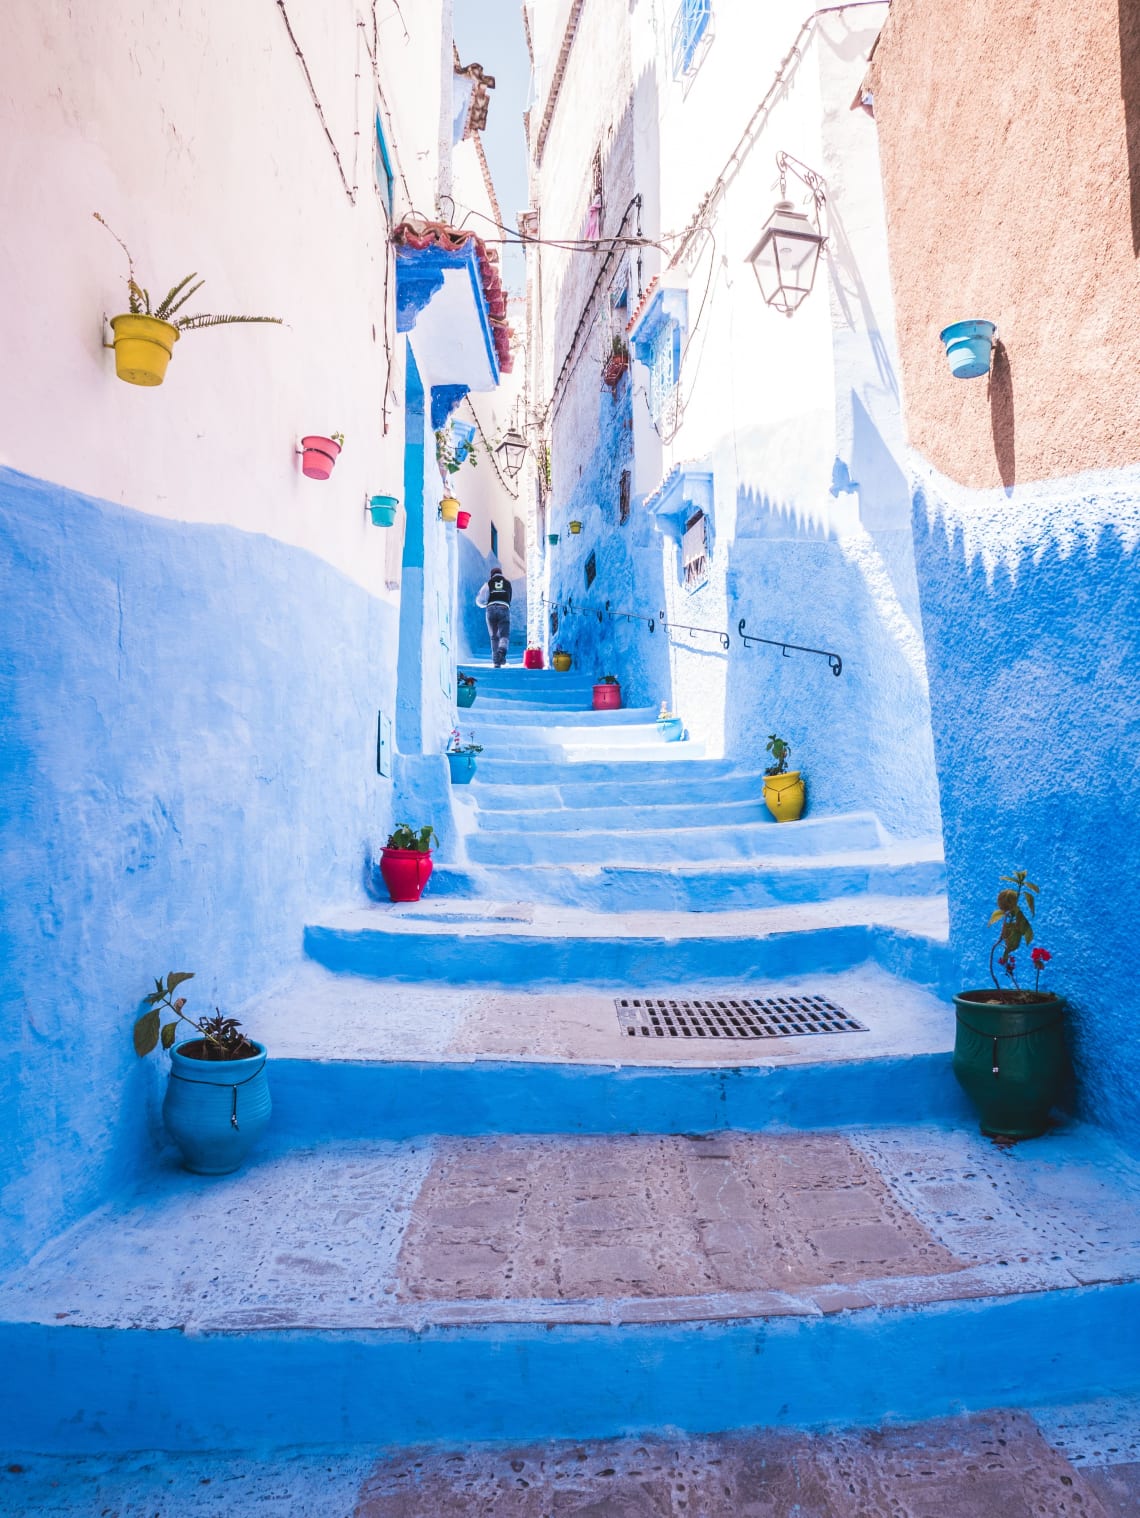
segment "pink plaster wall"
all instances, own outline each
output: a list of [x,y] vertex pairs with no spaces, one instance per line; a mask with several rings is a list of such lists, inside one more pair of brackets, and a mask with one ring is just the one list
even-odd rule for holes
[[[1140,4],[1135,0],[1090,0],[1081,6],[1046,0],[894,0],[870,69],[879,134],[909,441],[945,475],[976,488],[1131,464],[1140,458]],[[989,381],[952,378],[937,333],[950,322],[977,316],[997,322],[1001,341]]]

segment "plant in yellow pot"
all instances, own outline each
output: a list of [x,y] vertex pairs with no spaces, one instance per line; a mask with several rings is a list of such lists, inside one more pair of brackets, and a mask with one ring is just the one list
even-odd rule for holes
[[200,314],[179,316],[182,307],[205,284],[192,273],[173,286],[152,309],[150,291],[136,282],[133,258],[128,248],[99,213],[93,215],[118,242],[128,259],[128,311],[109,319],[113,334],[117,377],[129,383],[150,387],[162,384],[177,338],[184,331],[227,324],[265,323],[281,324],[281,319],[274,317]]
[[764,800],[773,817],[779,822],[798,820],[802,813],[805,801],[805,787],[800,771],[789,771],[787,766],[791,748],[786,741],[774,734],[770,734],[765,750],[772,755],[773,763],[766,769],[763,788]]

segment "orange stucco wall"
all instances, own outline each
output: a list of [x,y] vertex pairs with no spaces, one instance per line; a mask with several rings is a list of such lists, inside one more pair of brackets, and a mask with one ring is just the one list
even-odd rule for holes
[[[971,486],[1007,485],[1140,461],[1140,0],[895,0],[872,61],[870,78],[879,133],[909,440],[943,474]],[[1001,342],[990,378],[961,381],[951,376],[937,333],[950,322],[979,316],[997,322]]]

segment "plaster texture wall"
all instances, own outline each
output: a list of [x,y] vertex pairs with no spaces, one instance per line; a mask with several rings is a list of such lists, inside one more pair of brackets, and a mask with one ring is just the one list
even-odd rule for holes
[[[1015,0],[957,0],[935,7],[912,0],[894,0],[869,73],[881,148],[909,441],[944,474],[970,486],[987,487],[1129,464],[1140,458],[1140,431],[1134,378],[1140,363],[1140,290],[1135,271],[1140,242],[1140,10],[1120,0],[1097,0],[1077,8]],[[952,321],[981,317],[997,322],[1002,345],[989,382],[954,380],[937,336]]]
[[1042,888],[1037,917],[1038,942],[1055,954],[1047,982],[1068,1000],[1082,1111],[1136,1138],[1140,1059],[1134,978],[1125,936],[1140,905],[1140,851],[1135,820],[1140,810],[1140,724],[1137,720],[1134,673],[1140,652],[1140,611],[1136,559],[1140,538],[1140,468],[1094,473],[1006,490],[970,491],[918,462],[914,500],[914,531],[925,628],[945,840],[952,947],[964,986],[987,984],[988,922],[1001,875],[1023,867]]
[[[678,625],[672,631],[572,616],[567,644],[583,668],[618,673],[631,705],[668,700],[708,749],[761,771],[767,734],[781,732],[808,775],[809,805],[820,814],[868,808],[896,835],[936,834],[939,818],[902,428],[875,133],[864,114],[849,109],[886,10],[873,7],[819,17],[803,36],[764,117],[746,129],[805,18],[799,8],[718,4],[693,74],[673,79],[669,14],[661,3],[628,10],[614,1],[599,19],[596,40],[583,19],[562,89],[567,130],[604,109],[616,124],[608,167],[624,190],[641,192],[644,232],[669,252],[690,222],[695,229],[673,269],[653,247],[629,255],[635,292],[659,272],[688,295],[679,381],[672,403],[656,421],[650,416],[647,369],[637,361],[612,398],[601,385],[598,341],[559,391],[556,383],[579,316],[573,255],[562,255],[561,284],[549,270],[558,253],[540,255],[541,369],[553,417],[554,526],[562,541],[547,553],[547,595],[637,611]],[[827,250],[812,294],[790,320],[766,307],[747,260],[779,191],[774,159],[781,148],[824,175],[827,183]],[[656,522],[653,514],[673,470],[713,477],[708,511],[713,548],[707,582],[692,592],[683,583],[678,521]],[[569,185],[582,205],[593,128],[581,129],[576,159],[568,136],[552,169],[560,115],[556,112],[538,186],[545,232],[574,232]],[[840,653],[844,672],[837,680],[822,658],[742,646],[735,633],[742,616],[748,632]],[[617,481],[624,466],[633,474],[629,525],[618,526]],[[597,581],[586,591],[583,560],[596,551]],[[625,45],[628,36],[629,76],[611,78]],[[577,540],[564,533],[570,515],[585,523]],[[604,300],[593,313],[595,335],[606,327]],[[790,176],[788,194],[801,205],[805,187]]]
[[[174,520],[228,522],[309,549],[379,595],[385,593],[384,535],[366,525],[365,492],[400,493],[402,378],[390,320],[394,281],[388,269],[388,211],[375,174],[375,116],[380,115],[395,164],[395,213],[435,202],[438,155],[418,148],[437,141],[441,83],[440,0],[423,0],[405,37],[398,23],[373,30],[349,0],[290,0],[288,7],[224,7],[191,0],[172,23],[169,5],[110,0],[95,13],[47,0],[10,16],[0,73],[0,194],[9,212],[0,257],[0,286],[12,294],[0,304],[0,338],[9,372],[21,379],[6,392],[0,462]],[[126,259],[91,214],[100,211],[133,251],[140,280],[156,297],[195,268],[207,283],[189,309],[281,316],[285,327],[226,327],[182,336],[163,387],[151,391],[116,381],[102,319],[126,308]],[[295,448],[301,434],[344,431],[346,448],[328,483],[302,477]],[[351,204],[282,15],[289,17],[355,203]]]
[[0,469],[0,580],[6,613],[0,621],[0,855],[5,859],[0,961],[0,1260],[24,1255],[140,1168],[162,1138],[157,1114],[165,1075],[158,1059],[137,1060],[130,1031],[149,981],[171,969],[193,969],[192,1008],[229,1011],[300,958],[302,926],[314,907],[359,899],[365,860],[390,818],[390,786],[375,775],[376,710],[394,697],[396,611],[314,556],[268,537],[223,526],[171,522]]

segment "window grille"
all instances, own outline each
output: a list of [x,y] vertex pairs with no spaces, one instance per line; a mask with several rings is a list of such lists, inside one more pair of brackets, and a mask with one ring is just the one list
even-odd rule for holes
[[587,590],[592,586],[596,578],[597,569],[596,560],[596,553],[592,550],[585,563],[585,583]]
[[690,594],[708,581],[709,550],[708,519],[703,511],[698,511],[686,520],[682,543],[682,563],[684,587]]
[[672,34],[673,78],[679,80],[693,70],[697,49],[708,28],[711,17],[711,0],[682,0],[674,20]]
[[677,382],[676,350],[677,346],[677,329],[673,321],[663,321],[652,339],[649,393],[649,408],[654,421],[660,421],[664,414]]
[[629,519],[631,508],[631,473],[629,469],[623,469],[620,476],[619,493],[619,525],[624,526]]

